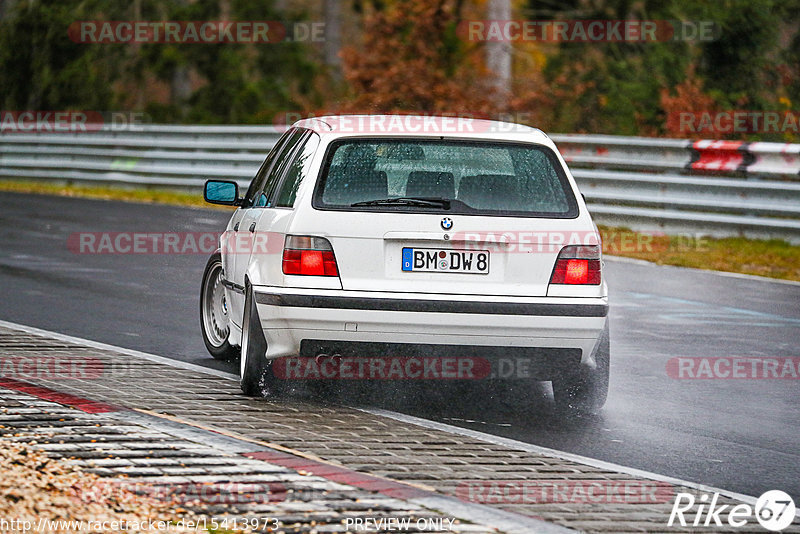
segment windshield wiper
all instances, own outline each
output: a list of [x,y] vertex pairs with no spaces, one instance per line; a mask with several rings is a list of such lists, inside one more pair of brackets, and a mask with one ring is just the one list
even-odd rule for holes
[[408,206],[419,207],[442,208],[446,210],[450,210],[451,200],[449,199],[428,197],[393,197],[395,198],[378,199],[353,203],[350,207],[373,206]]

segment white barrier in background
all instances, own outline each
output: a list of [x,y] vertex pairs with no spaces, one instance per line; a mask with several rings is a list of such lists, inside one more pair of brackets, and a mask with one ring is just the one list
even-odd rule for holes
[[[598,222],[644,230],[785,238],[800,243],[800,145],[727,141],[697,141],[597,135],[558,134],[552,136],[570,166]],[[246,126],[185,126],[145,125],[133,131],[101,131],[85,133],[9,133],[0,135],[0,178],[17,179],[26,178],[70,182],[114,183],[135,186],[180,187],[198,191],[207,178],[233,179],[245,187],[282,131],[272,127]]]

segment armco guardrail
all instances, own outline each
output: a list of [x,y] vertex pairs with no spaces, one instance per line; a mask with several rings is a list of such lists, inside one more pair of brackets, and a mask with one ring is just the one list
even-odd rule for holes
[[[727,141],[698,141],[594,135],[561,134],[552,136],[576,177],[597,221],[606,224],[626,226],[637,229],[760,237],[779,237],[800,243],[800,145]],[[282,131],[272,127],[238,126],[182,126],[148,125],[125,131],[104,130],[84,133],[7,133],[0,136],[0,177],[167,187],[199,188],[207,178],[232,178],[245,187]]]
[[280,135],[280,131],[270,127],[230,126],[181,126],[145,125],[132,130],[115,132],[107,129],[82,133],[8,133],[0,136],[0,176],[11,178],[30,178],[88,182],[107,182],[136,185],[182,187],[200,187],[208,177],[234,179],[242,185],[248,184],[268,151]]
[[740,141],[688,140],[592,135],[561,134],[552,136],[567,161],[576,166],[604,167],[629,170],[634,169],[673,171],[694,171],[701,173],[735,172],[742,175],[783,177],[800,180],[800,144],[790,144],[761,142],[749,143]]
[[592,135],[561,134],[552,136],[579,183],[596,219],[603,223],[650,230],[663,230],[669,233],[682,232],[783,238],[800,243],[800,145],[776,143],[749,143],[738,141],[685,140]]

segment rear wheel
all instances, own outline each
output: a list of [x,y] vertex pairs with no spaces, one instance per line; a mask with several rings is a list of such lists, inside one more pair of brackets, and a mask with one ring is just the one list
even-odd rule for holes
[[552,381],[555,402],[557,408],[568,412],[589,414],[598,412],[606,402],[608,391],[610,363],[610,347],[608,323],[607,322],[595,353],[596,368],[582,367],[575,371],[566,373]]
[[238,348],[229,343],[228,338],[230,330],[227,301],[222,283],[223,277],[221,254],[216,252],[209,259],[206,265],[202,280],[200,306],[201,329],[205,345],[208,351],[215,359],[224,360],[234,359],[239,353]]

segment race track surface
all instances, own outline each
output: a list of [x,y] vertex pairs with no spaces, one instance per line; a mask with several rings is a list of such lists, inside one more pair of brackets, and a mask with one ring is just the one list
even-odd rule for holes
[[[599,416],[568,420],[554,414],[547,388],[508,386],[445,389],[429,397],[405,396],[390,388],[371,398],[369,405],[474,429],[572,453],[756,496],[769,489],[781,489],[800,499],[800,380],[711,379],[681,380],[668,376],[667,361],[679,357],[798,357],[800,333],[800,286],[607,259],[606,270],[611,292],[612,381],[608,404]],[[5,193],[0,193],[0,288],[0,319],[130,348],[236,373],[237,363],[213,361],[205,351],[199,329],[198,308],[200,277],[207,258],[204,254],[79,254],[73,245],[79,232],[222,232],[229,214],[225,211]]]

